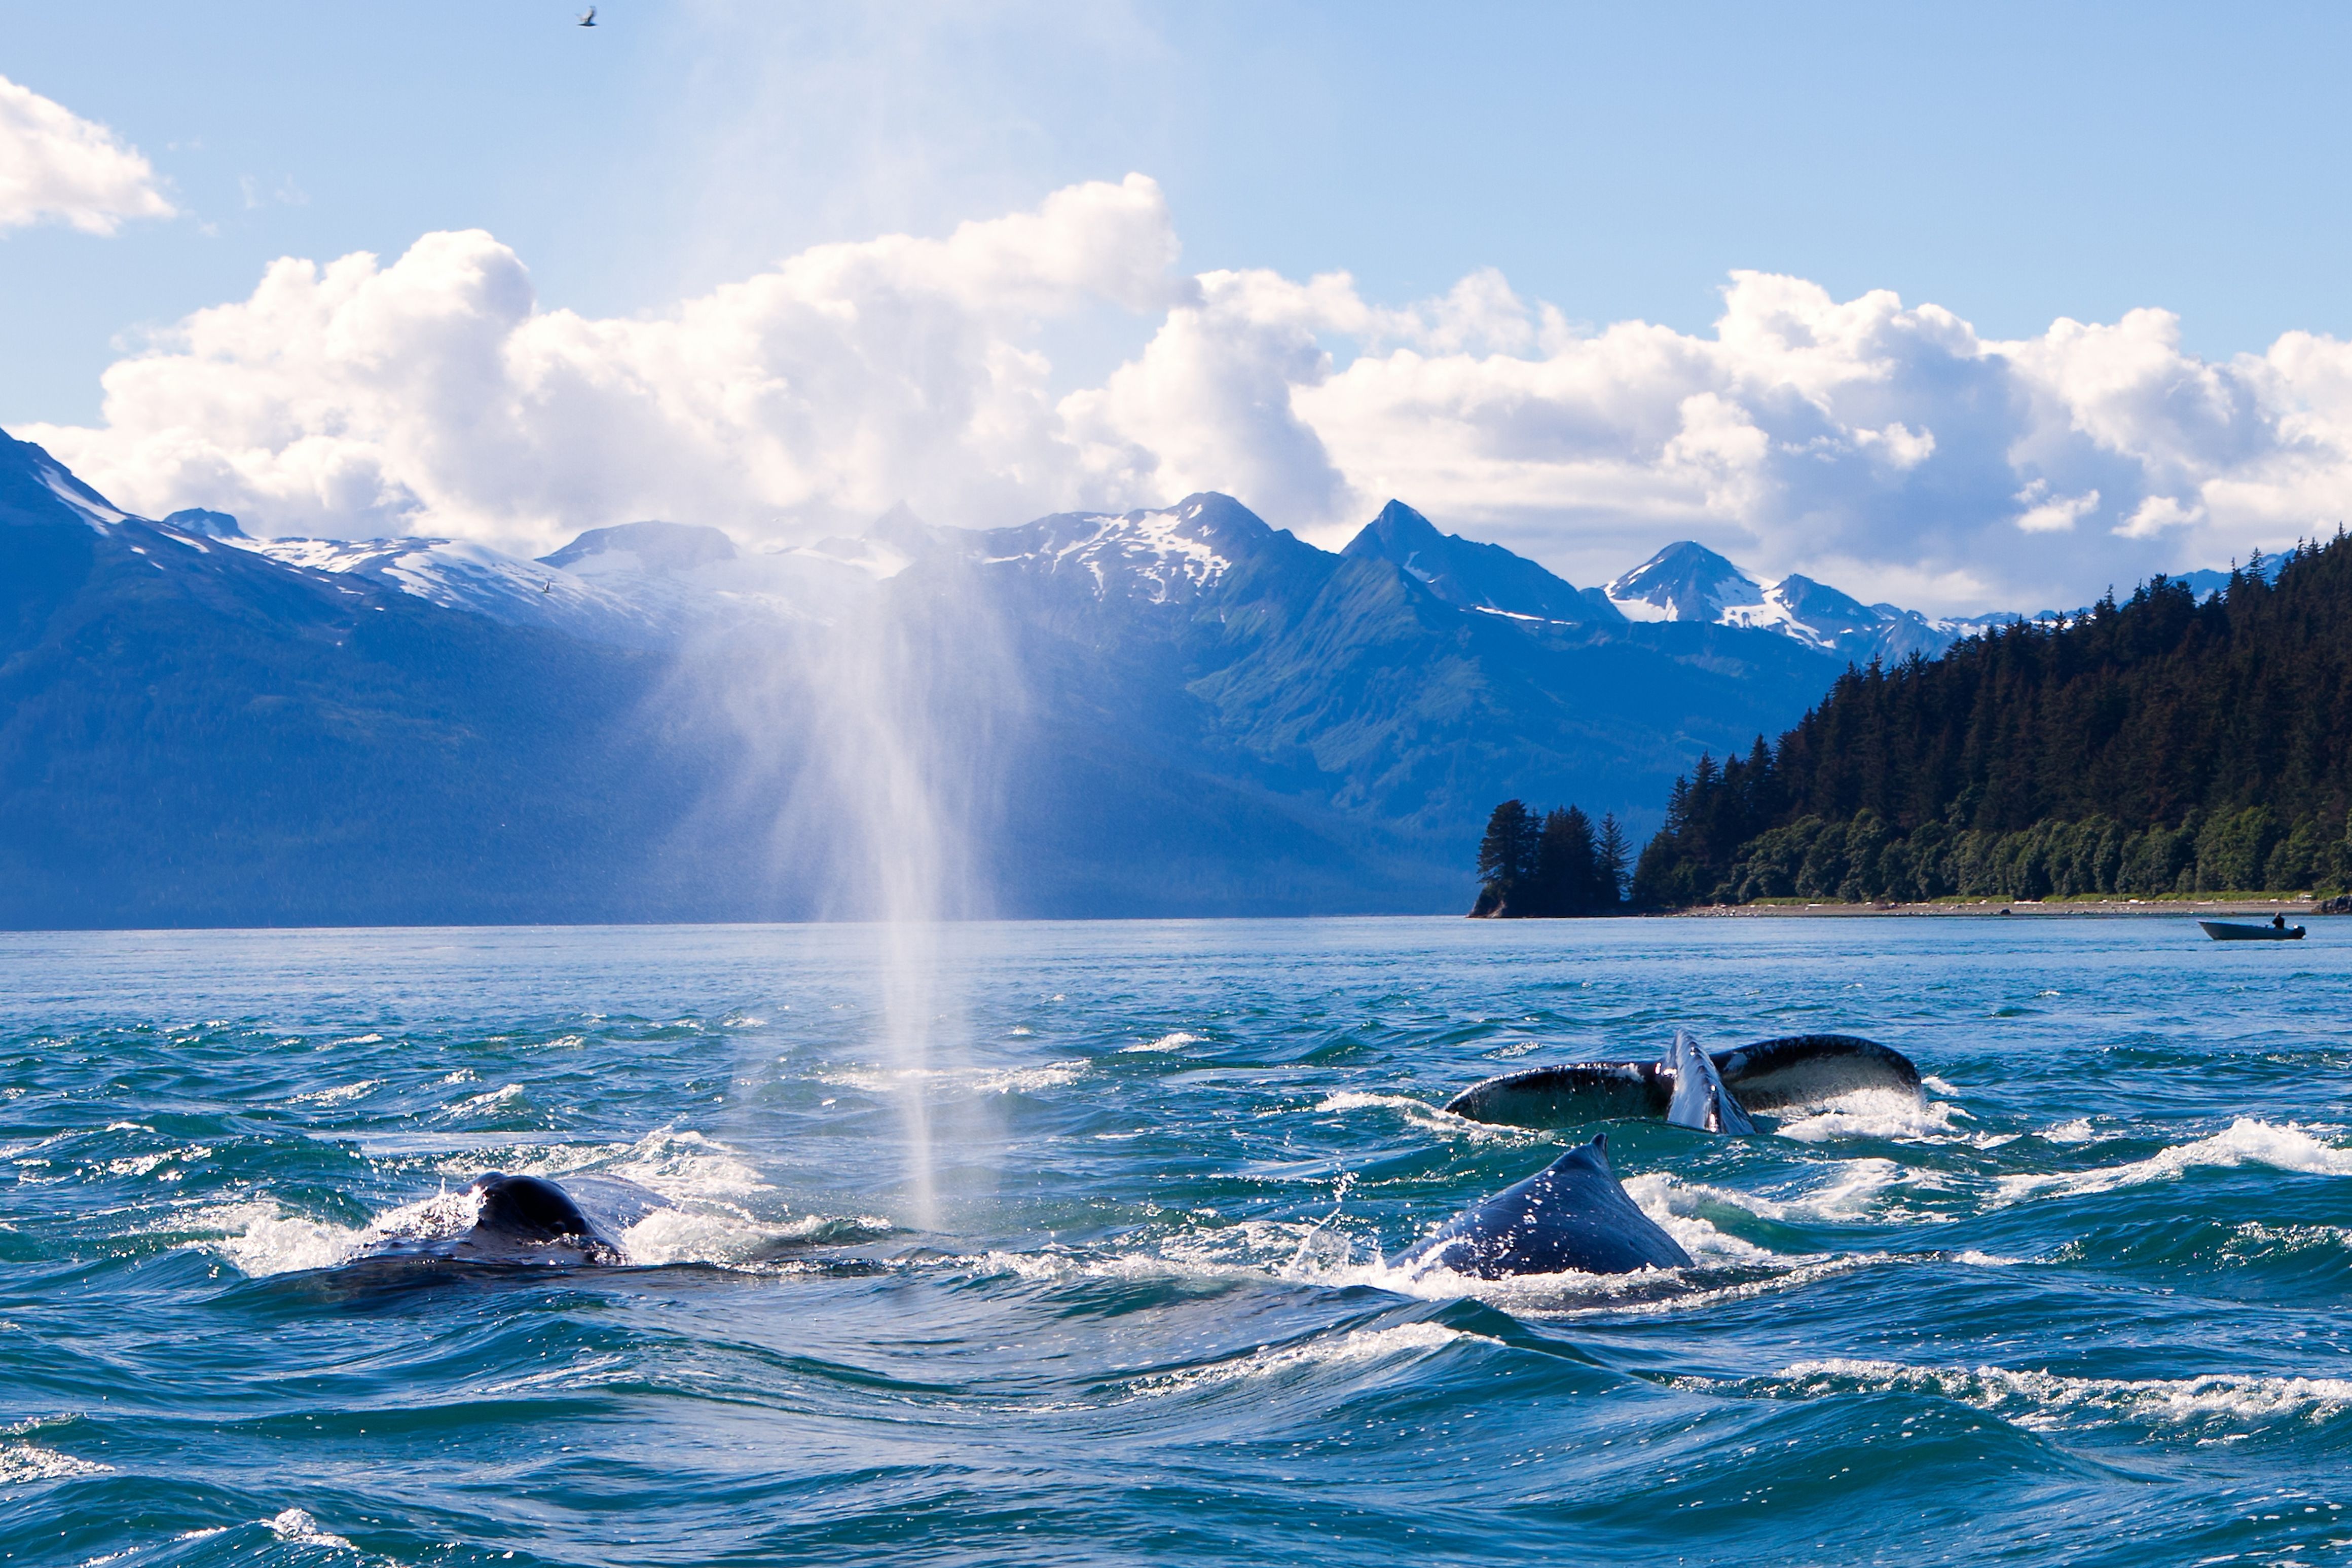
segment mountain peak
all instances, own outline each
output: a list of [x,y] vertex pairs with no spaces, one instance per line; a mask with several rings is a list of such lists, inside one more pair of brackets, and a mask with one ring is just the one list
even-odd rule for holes
[[716,528],[656,520],[646,520],[586,530],[557,551],[538,559],[541,564],[567,570],[579,570],[584,562],[588,571],[624,570],[662,574],[685,571],[702,565],[736,559],[737,551],[731,538]]
[[1444,534],[1423,514],[1392,498],[1340,552],[1349,559],[1386,560],[1397,566],[1444,601],[1463,607],[1522,619],[1585,623],[1596,619],[1595,605],[1570,584],[1538,564],[1502,547]]
[[1666,545],[1647,561],[1606,585],[1605,595],[1630,620],[1723,622],[1726,610],[1765,603],[1762,587],[1725,557],[1695,541],[1684,540]]
[[222,512],[203,508],[190,507],[172,512],[162,519],[162,527],[182,534],[224,539],[241,539],[247,538],[236,517]]
[[0,517],[14,514],[10,520],[54,519],[60,506],[79,522],[101,529],[128,517],[37,444],[17,440],[0,430]]

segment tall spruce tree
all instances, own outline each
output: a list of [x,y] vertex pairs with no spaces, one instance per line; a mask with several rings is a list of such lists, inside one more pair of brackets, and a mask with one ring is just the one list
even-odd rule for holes
[[1601,904],[1605,912],[1615,913],[1624,903],[1632,852],[1629,841],[1612,812],[1603,815],[1596,852],[1601,877]]
[[1580,809],[1572,805],[1547,813],[1538,848],[1537,878],[1538,901],[1528,913],[1559,916],[1593,914],[1599,901],[1599,875],[1591,821]]
[[1513,799],[1497,805],[1493,811],[1478,849],[1477,870],[1482,886],[1474,915],[1510,915],[1523,913],[1517,906],[1523,889],[1536,878],[1541,825],[1521,800]]

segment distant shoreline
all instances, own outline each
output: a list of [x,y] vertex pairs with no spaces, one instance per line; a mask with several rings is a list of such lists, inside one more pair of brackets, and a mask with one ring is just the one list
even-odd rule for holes
[[1783,903],[1701,906],[1672,912],[1674,917],[1727,918],[1836,918],[1902,916],[1996,917],[2005,913],[2017,917],[2199,917],[2285,915],[2317,917],[2316,899],[2302,897],[2273,899],[2074,899],[2049,902],[1992,899],[1898,904]]

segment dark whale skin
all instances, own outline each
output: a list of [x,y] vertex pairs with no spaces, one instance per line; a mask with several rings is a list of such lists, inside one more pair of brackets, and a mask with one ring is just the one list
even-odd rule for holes
[[388,1241],[342,1267],[348,1270],[444,1263],[509,1265],[616,1265],[628,1261],[617,1236],[650,1211],[669,1206],[657,1194],[624,1179],[597,1176],[575,1177],[569,1187],[541,1177],[492,1172],[475,1180],[469,1190],[478,1204],[474,1224],[456,1237]]
[[1412,1270],[1443,1268],[1470,1277],[1490,1280],[1573,1271],[1605,1275],[1692,1266],[1693,1259],[1631,1199],[1608,1164],[1604,1134],[1572,1148],[1549,1166],[1456,1216],[1397,1259],[1397,1268]]
[[[1585,1061],[1525,1069],[1475,1083],[1448,1101],[1444,1110],[1472,1120],[1544,1130],[1622,1117],[1672,1116],[1683,1082],[1672,1051],[1656,1061]],[[1917,1068],[1898,1051],[1861,1037],[1823,1034],[1778,1038],[1723,1051],[1692,1053],[1706,1060],[1736,1112],[1770,1113],[1870,1088],[1918,1096],[1923,1087]],[[1707,1119],[1702,1100],[1700,1113],[1683,1124],[1704,1126]]]

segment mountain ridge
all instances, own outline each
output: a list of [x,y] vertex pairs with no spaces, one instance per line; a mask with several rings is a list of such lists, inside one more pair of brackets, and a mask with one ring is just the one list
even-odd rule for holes
[[1351,550],[1324,551],[1213,492],[1127,513],[1066,513],[985,532],[932,528],[901,513],[863,538],[758,551],[693,525],[635,523],[588,531],[539,562],[446,540],[252,540],[225,514],[135,519],[29,445],[0,445],[0,925],[803,918],[886,912],[869,852],[899,832],[887,804],[943,814],[903,826],[956,862],[946,913],[1062,915],[1446,911],[1465,904],[1476,832],[1495,798],[1559,787],[1640,828],[1690,759],[1787,728],[1847,662],[1786,635],[1716,623],[1634,623],[1510,551],[1444,535],[1400,504]]

